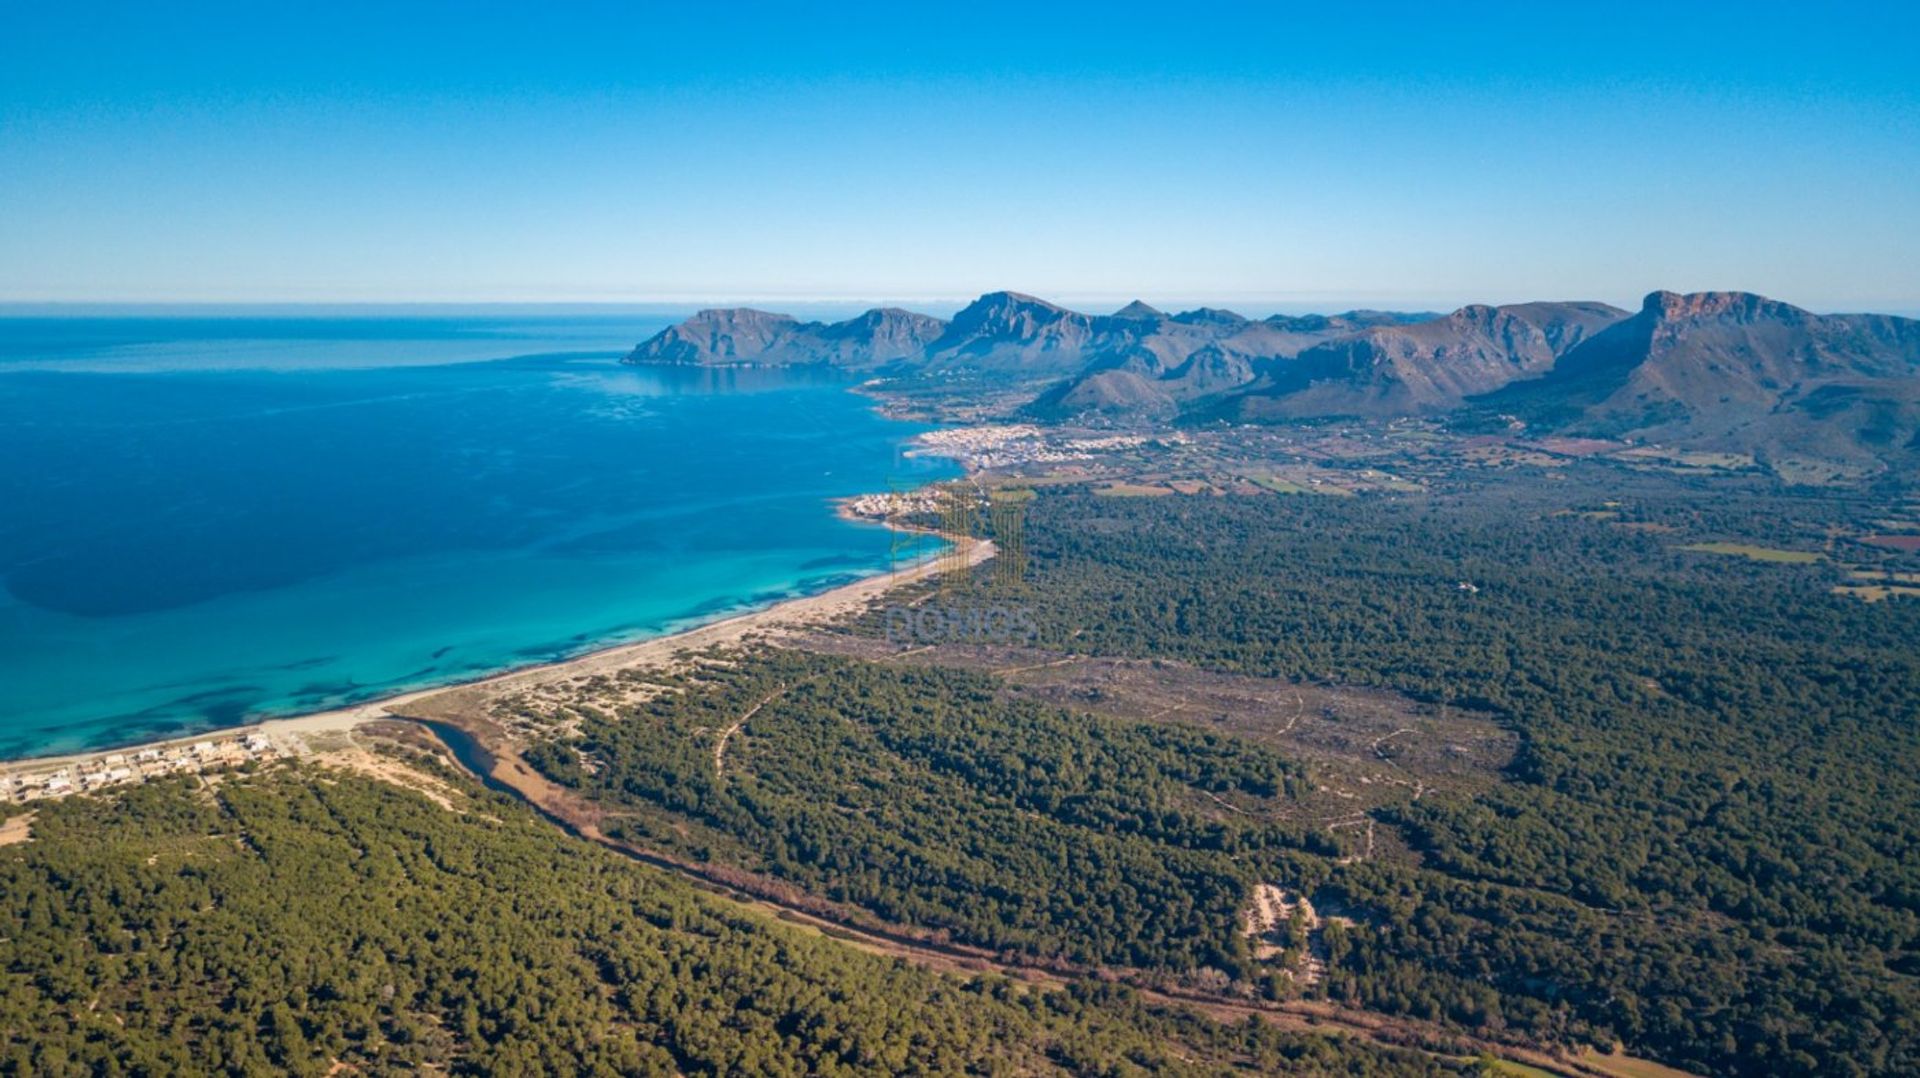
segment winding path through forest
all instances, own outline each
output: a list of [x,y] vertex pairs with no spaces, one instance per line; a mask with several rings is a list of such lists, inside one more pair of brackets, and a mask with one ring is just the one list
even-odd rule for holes
[[[813,896],[790,884],[722,866],[692,863],[610,836],[600,826],[601,810],[571,789],[552,782],[526,762],[489,726],[444,715],[418,720],[452,751],[454,758],[490,788],[513,794],[566,832],[683,879],[724,898],[789,923],[811,928],[846,944],[939,971],[961,974],[998,974],[1038,985],[1062,986],[1075,979],[1097,976],[1127,984],[1149,1002],[1192,1009],[1224,1023],[1253,1017],[1295,1031],[1358,1036],[1383,1045],[1419,1050],[1457,1060],[1487,1053],[1563,1075],[1615,1078],[1622,1073],[1568,1054],[1477,1037],[1435,1024],[1320,1000],[1261,1001],[1151,983],[1142,970],[1092,970],[1067,963],[1021,962],[904,926],[886,924],[868,914]],[[781,687],[753,707],[728,730],[730,734],[788,687]],[[716,749],[717,768],[725,739]]]
[[749,720],[764,707],[785,692],[788,686],[783,684],[764,697],[723,731],[717,740],[713,752],[716,779],[724,776],[724,759],[727,748],[732,738],[739,733]]

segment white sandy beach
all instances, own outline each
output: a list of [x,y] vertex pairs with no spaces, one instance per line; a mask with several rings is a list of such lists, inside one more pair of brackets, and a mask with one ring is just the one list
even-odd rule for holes
[[[662,665],[681,651],[741,643],[747,637],[816,626],[860,611],[892,589],[929,577],[946,563],[938,556],[903,569],[871,576],[816,594],[793,598],[760,610],[738,614],[681,631],[590,652],[571,659],[513,670],[471,681],[429,687],[341,708],[149,742],[52,757],[37,757],[0,762],[0,768],[18,774],[37,774],[96,762],[108,755],[137,753],[147,749],[172,749],[200,742],[223,740],[258,732],[283,745],[312,735],[348,731],[362,725],[396,717],[409,704],[455,690],[512,691],[580,677]],[[994,555],[993,544],[987,540],[965,539],[968,565],[976,565]]]

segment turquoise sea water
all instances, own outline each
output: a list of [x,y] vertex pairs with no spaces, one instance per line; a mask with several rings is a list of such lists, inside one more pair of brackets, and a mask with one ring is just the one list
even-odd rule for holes
[[577,653],[881,571],[898,555],[885,531],[836,519],[832,498],[952,474],[951,465],[899,453],[920,427],[883,420],[842,381],[797,372],[681,372],[620,367],[617,356],[666,320],[572,316],[518,318],[0,319],[0,759],[129,742],[268,715],[304,712]]

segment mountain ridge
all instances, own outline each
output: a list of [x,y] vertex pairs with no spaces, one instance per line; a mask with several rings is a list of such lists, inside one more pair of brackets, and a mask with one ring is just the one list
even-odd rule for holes
[[945,320],[897,308],[876,308],[837,323],[801,322],[791,316],[742,307],[705,309],[640,344],[622,360],[626,363],[709,366],[745,365],[772,366],[830,364],[845,366],[874,366],[913,355],[946,328]]
[[1595,301],[1538,301],[1500,305],[1470,304],[1444,314],[1365,311],[1252,319],[1217,307],[1168,314],[1136,299],[1109,315],[1085,314],[1024,292],[986,292],[948,320],[897,308],[877,308],[835,323],[807,322],[752,308],[708,308],[637,346],[624,362],[693,365],[819,365],[917,378],[924,386],[948,377],[1009,389],[1024,415],[1044,421],[1120,424],[1221,420],[1246,423],[1422,417],[1523,423],[1531,431],[1659,441],[1741,453],[1877,461],[1920,456],[1920,320],[1880,314],[1820,314],[1748,291],[1651,292],[1635,313]]
[[811,365],[874,366],[906,360],[930,370],[975,368],[1058,377],[1124,366],[1131,358],[1164,375],[1205,345],[1217,342],[1232,353],[1259,358],[1286,356],[1326,337],[1383,325],[1406,325],[1439,316],[1429,313],[1350,311],[1335,315],[1275,316],[1256,321],[1229,310],[1205,307],[1169,314],[1136,299],[1110,315],[1084,314],[1025,293],[1005,290],[983,294],[948,320],[899,308],[875,308],[841,322],[807,322],[750,307],[704,309],[636,346],[623,360],[631,364],[718,365]]
[[1680,444],[1766,457],[1803,455],[1827,459],[1876,460],[1920,454],[1920,320],[1877,314],[1816,314],[1783,301],[1743,292],[1676,293],[1656,290],[1646,297],[1639,312],[1573,347],[1554,368],[1536,379],[1512,384],[1478,399],[1474,404],[1558,432]]
[[1230,402],[1223,413],[1242,420],[1319,418],[1334,416],[1374,417],[1435,414],[1453,409],[1473,395],[1489,392],[1516,380],[1542,373],[1569,349],[1602,328],[1628,316],[1628,312],[1599,302],[1532,302],[1504,306],[1468,305],[1441,317],[1405,326],[1377,326],[1306,349]]

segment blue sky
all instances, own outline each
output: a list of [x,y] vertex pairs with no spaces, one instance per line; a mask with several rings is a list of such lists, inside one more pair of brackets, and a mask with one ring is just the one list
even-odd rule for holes
[[1631,303],[1650,289],[1750,288],[1820,309],[1920,310],[1920,17],[1914,5],[1625,4],[1567,5],[1011,5],[277,4],[66,5],[0,2],[0,301],[726,301],[905,300],[933,310],[1002,286],[1072,301],[1227,302],[1252,312],[1579,297]]

